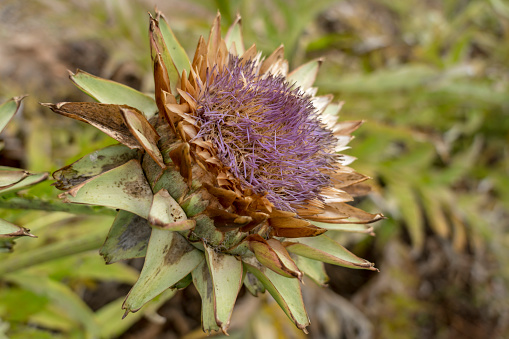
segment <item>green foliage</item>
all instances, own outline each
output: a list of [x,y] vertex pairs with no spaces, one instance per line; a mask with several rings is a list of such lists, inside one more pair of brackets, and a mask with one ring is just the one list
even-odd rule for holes
[[[375,246],[380,256],[382,275],[392,286],[383,286],[377,310],[369,315],[374,323],[379,323],[379,337],[397,337],[420,334],[418,327],[431,323],[436,306],[416,295],[420,285],[415,259],[420,255],[439,256],[442,252],[429,250],[430,237],[436,237],[452,249],[453,258],[469,258],[468,270],[475,262],[499,267],[498,272],[486,272],[509,281],[509,269],[504,264],[509,258],[509,239],[506,234],[509,205],[509,164],[508,157],[509,103],[508,54],[509,6],[501,0],[445,1],[433,7],[430,2],[408,1],[258,1],[195,1],[174,11],[161,10],[169,15],[168,20],[188,51],[194,48],[199,35],[208,35],[207,28],[219,8],[226,23],[233,22],[237,11],[243,16],[244,41],[247,47],[253,42],[266,54],[282,44],[292,65],[324,55],[325,61],[318,75],[317,85],[323,93],[333,92],[346,104],[340,113],[342,119],[366,119],[348,153],[358,158],[352,167],[373,177],[374,193],[363,204],[373,211],[382,211],[390,219],[377,225]],[[144,314],[154,312],[171,294],[163,295],[149,307],[120,321],[122,299],[114,300],[94,312],[80,298],[84,289],[95,289],[101,281],[134,284],[136,273],[124,264],[105,266],[97,253],[112,221],[112,211],[78,206],[66,210],[56,200],[57,191],[47,183],[28,190],[0,197],[1,217],[31,229],[40,239],[18,239],[14,254],[0,254],[0,338],[60,338],[115,337],[124,332]],[[34,2],[40,16],[58,23],[69,39],[97,41],[107,51],[108,59],[98,75],[110,77],[131,60],[142,92],[152,91],[149,64],[146,3],[113,1],[107,6],[101,1],[80,2],[55,0],[53,8],[41,1]],[[54,170],[88,153],[115,143],[88,126],[53,117],[50,124],[35,101],[57,101],[41,87],[41,94],[25,105],[25,120],[11,122],[8,135],[18,135],[25,129],[25,168],[37,171]],[[265,327],[271,333],[281,333],[285,327],[273,319],[283,321],[264,307],[246,331],[260,333]],[[37,205],[31,199],[35,196],[47,199],[47,210],[100,215],[75,217],[61,212],[29,212],[19,209]],[[485,304],[495,298],[480,287],[473,287],[472,297],[483,310],[494,311]],[[14,96],[7,80],[2,82],[0,93],[2,97]],[[453,331],[443,322],[436,325],[442,332]],[[78,91],[67,85],[69,96],[77,96]],[[392,315],[381,323],[381,313]],[[403,244],[408,235],[410,246]],[[403,256],[402,262],[390,261]]]

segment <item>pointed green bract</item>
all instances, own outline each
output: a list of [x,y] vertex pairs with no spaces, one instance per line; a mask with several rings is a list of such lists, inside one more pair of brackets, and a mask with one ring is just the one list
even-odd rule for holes
[[181,74],[184,69],[188,75],[189,74],[191,66],[189,59],[186,52],[177,39],[174,34],[170,27],[163,16],[160,16],[159,21],[159,27],[161,31],[165,44],[167,47],[171,56],[173,62],[179,74]]
[[257,297],[259,293],[264,293],[265,291],[265,287],[252,273],[248,272],[245,275],[243,282],[247,289],[253,296]]
[[300,87],[302,91],[304,91],[312,86],[315,80],[320,66],[322,62],[321,59],[315,59],[304,64],[300,66],[287,75],[287,81],[291,84],[295,83],[295,87]]
[[342,103],[329,103],[329,104],[325,109],[322,114],[325,115],[330,115],[337,116],[343,105]]
[[19,97],[15,97],[0,105],[0,132],[2,131],[16,113],[18,110],[24,97],[25,96],[21,96]]
[[215,318],[217,323],[221,328],[221,330],[225,333],[230,324],[230,320],[233,309],[239,290],[242,285],[243,267],[242,262],[233,256],[217,252],[212,248],[204,244],[206,261],[211,275],[212,282],[214,293],[214,304]]
[[192,274],[193,282],[200,295],[202,302],[201,316],[202,324],[202,328],[204,332],[216,331],[220,329],[216,321],[214,309],[214,289],[208,265],[204,259],[193,271]]
[[236,52],[237,50],[238,55],[242,55],[245,51],[243,39],[241,29],[241,20],[239,16],[238,16],[235,21],[229,29],[225,38],[225,41],[228,49],[230,49],[233,43],[234,45],[235,43]]
[[77,70],[76,74],[71,73],[70,78],[81,90],[101,103],[111,104],[126,105],[136,108],[142,112],[145,116],[148,119],[152,118],[158,110],[157,106],[153,98],[125,85],[109,80],[97,77],[81,70]]
[[329,277],[327,276],[323,262],[296,255],[291,255],[294,261],[300,270],[315,282],[319,285],[325,286],[329,280]]
[[[2,195],[22,189],[32,185],[34,185],[47,179],[48,177],[48,173],[29,173],[28,176],[14,184],[7,186],[3,188],[0,188],[0,195]],[[17,169],[12,169],[15,170]]]
[[157,60],[157,55],[160,55],[162,62],[167,73],[168,78],[170,82],[171,92],[176,95],[177,91],[176,89],[181,74],[178,71],[172,57],[170,50],[166,44],[158,21],[152,18],[151,17],[150,32],[149,32],[152,54],[153,61]]
[[136,214],[144,218],[148,218],[148,214],[152,201],[153,195],[149,185],[143,173],[141,166],[137,160],[131,160],[125,164],[104,173],[86,181],[59,196],[66,202],[100,205],[125,210]]
[[28,176],[29,173],[23,170],[1,170],[0,168],[0,189],[9,187],[19,182]]
[[296,277],[301,278],[301,274],[295,264],[291,259],[283,246],[277,246],[278,240],[270,243],[258,235],[253,235],[249,237],[249,247],[259,262],[266,267],[283,276],[290,278]]
[[134,312],[138,310],[147,302],[164,291],[177,283],[195,269],[200,262],[204,260],[202,252],[196,249],[191,245],[178,233],[165,230],[153,229],[151,235],[143,268],[138,280],[129,293],[122,307],[127,312]]
[[110,264],[122,260],[144,257],[146,254],[149,238],[152,230],[147,220],[135,214],[122,210],[119,211],[111,228],[105,242],[100,251],[100,253],[104,258],[107,264]]
[[182,231],[191,229],[196,225],[196,221],[192,220],[188,220],[186,215],[180,206],[169,194],[167,190],[162,189],[155,194],[153,200],[148,219],[151,224],[159,228],[174,231]]
[[26,236],[35,237],[34,235],[30,234],[28,229],[13,224],[2,219],[0,219],[0,239],[5,238],[12,238],[22,236]]
[[256,276],[269,292],[287,315],[295,324],[300,329],[306,332],[306,328],[309,324],[309,319],[305,309],[302,297],[299,280],[295,278],[290,278],[284,277],[256,263],[256,261],[250,260],[247,264],[245,259],[245,265],[247,270]]
[[57,180],[55,186],[59,189],[63,190],[68,189],[102,173],[122,165],[129,161],[138,157],[138,151],[121,144],[116,144],[93,152],[85,156],[73,163],[53,173],[53,177]]
[[347,224],[349,223],[339,224],[326,223],[315,221],[310,221],[311,224],[324,229],[336,231],[341,231],[361,233],[372,233],[373,231],[373,227],[366,224]]
[[321,235],[316,237],[300,238],[291,239],[291,241],[284,242],[283,244],[289,252],[312,259],[332,264],[351,268],[362,269],[376,270],[371,263],[366,260],[359,258],[332,239],[324,235]]

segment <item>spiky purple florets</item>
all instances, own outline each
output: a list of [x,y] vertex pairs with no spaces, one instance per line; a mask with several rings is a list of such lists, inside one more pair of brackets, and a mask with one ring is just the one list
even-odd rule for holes
[[290,211],[307,200],[317,199],[322,188],[331,185],[329,176],[324,172],[335,167],[336,157],[333,150],[337,141],[330,130],[326,129],[320,120],[310,97],[286,81],[285,76],[268,74],[259,75],[255,62],[245,62],[237,57],[230,55],[229,65],[221,70],[215,69],[209,73],[202,95],[198,99],[197,118],[200,124],[199,137],[212,141],[216,148],[220,159],[240,181],[244,188],[250,188],[260,194],[267,193],[267,198],[276,208]]

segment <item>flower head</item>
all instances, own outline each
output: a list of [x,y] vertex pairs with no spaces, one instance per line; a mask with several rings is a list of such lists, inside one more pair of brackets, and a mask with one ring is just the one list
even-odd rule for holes
[[259,74],[260,63],[252,60],[244,60],[237,56],[229,54],[227,63],[220,70],[213,68],[207,75],[204,87],[196,101],[197,107],[195,114],[200,129],[196,137],[213,142],[219,159],[240,183],[241,187],[252,189],[256,194],[265,195],[277,210],[294,211],[296,206],[305,205],[306,201],[317,199],[323,200],[320,194],[321,188],[333,186],[327,172],[335,169],[338,156],[334,153],[337,142],[331,131],[325,128],[313,103],[311,96],[287,81],[284,75],[268,73]]
[[226,332],[238,291],[243,283],[254,295],[267,290],[299,328],[304,330],[309,323],[300,292],[300,282],[305,274],[320,284],[325,284],[327,278],[323,269],[323,262],[349,267],[375,270],[372,264],[354,255],[323,233],[332,230],[371,232],[371,228],[360,226],[380,219],[380,214],[373,215],[346,204],[353,198],[346,192],[367,178],[346,166],[351,159],[335,152],[343,150],[361,121],[336,122],[341,104],[333,104],[331,96],[315,96],[317,90],[312,85],[321,61],[314,60],[289,73],[282,46],[265,58],[252,47],[245,51],[240,31],[240,18],[235,22],[224,39],[220,35],[220,15],[214,22],[207,42],[200,38],[193,60],[189,60],[164,18],[150,19],[150,36],[155,86],[154,99],[130,88],[78,71],[70,79],[101,103],[69,103],[47,104],[53,111],[94,125],[121,143],[95,152],[54,173],[57,187],[67,191],[60,196],[67,202],[109,206],[120,210],[101,252],[108,263],[135,257],[145,257],[145,264],[138,280],[123,303],[126,313],[135,311],[164,290],[182,288],[193,282],[202,297],[202,322],[204,331],[219,330]]

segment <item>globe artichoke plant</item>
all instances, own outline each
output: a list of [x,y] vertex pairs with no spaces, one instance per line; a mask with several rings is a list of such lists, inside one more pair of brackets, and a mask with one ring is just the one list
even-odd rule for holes
[[202,326],[204,331],[220,330],[226,333],[238,292],[243,284],[254,296],[267,290],[297,327],[305,331],[309,321],[303,302],[300,287],[304,274],[323,286],[327,280],[323,262],[354,268],[374,270],[373,264],[354,255],[324,233],[328,230],[372,232],[368,224],[383,217],[379,214],[370,214],[347,204],[357,190],[355,185],[367,179],[347,166],[354,158],[336,153],[345,149],[360,121],[336,122],[341,103],[332,103],[332,95],[316,96],[317,89],[312,86],[321,61],[316,59],[289,72],[282,45],[266,58],[254,46],[244,49],[239,17],[222,39],[219,13],[212,25],[208,39],[200,38],[192,60],[188,58],[163,16],[158,12],[156,18],[150,17],[149,33],[155,89],[153,98],[128,87],[79,71],[70,77],[76,85],[99,102],[44,104],[55,112],[91,124],[120,142],[90,154],[54,173],[56,188],[67,191],[59,195],[65,202],[108,206],[120,210],[101,251],[107,263],[129,258],[146,257],[139,279],[124,300],[125,315],[138,310],[147,302],[169,288],[183,288],[193,282],[202,298]]

